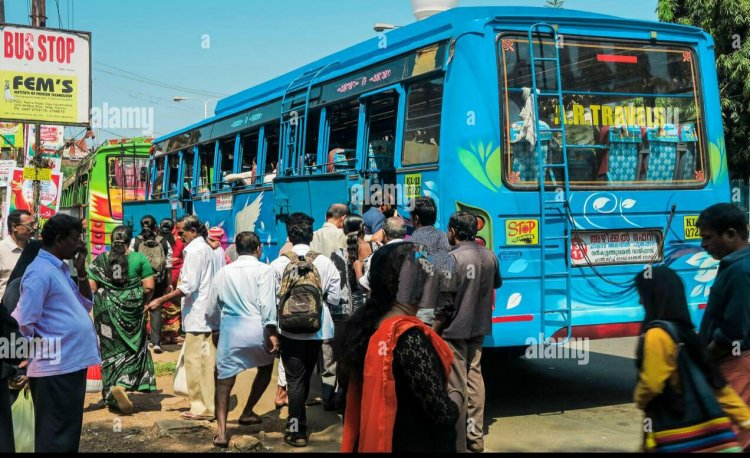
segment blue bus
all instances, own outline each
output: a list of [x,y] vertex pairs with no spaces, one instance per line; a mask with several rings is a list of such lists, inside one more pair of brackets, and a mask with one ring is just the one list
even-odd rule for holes
[[518,7],[469,7],[452,9],[375,37],[259,85],[219,100],[214,116],[155,140],[150,165],[151,184],[146,201],[125,203],[125,220],[135,224],[143,214],[193,213],[210,224],[223,226],[231,242],[238,231],[253,230],[262,237],[265,261],[275,258],[285,239],[285,215],[305,211],[322,224],[328,204],[345,201],[358,213],[374,188],[395,190],[399,214],[409,217],[409,200],[418,195],[432,196],[438,205],[438,227],[445,230],[450,213],[469,210],[478,218],[478,239],[499,257],[504,284],[495,295],[492,335],[486,338],[485,347],[524,346],[530,338],[561,342],[573,337],[599,338],[638,335],[642,311],[630,280],[647,265],[663,263],[678,271],[684,282],[693,319],[699,322],[718,264],[702,250],[695,220],[701,209],[730,197],[712,38],[699,28],[562,9]]

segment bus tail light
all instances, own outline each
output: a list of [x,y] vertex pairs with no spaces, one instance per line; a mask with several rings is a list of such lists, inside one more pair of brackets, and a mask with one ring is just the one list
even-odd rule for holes
[[476,237],[475,239],[476,243],[482,246],[486,246],[486,241],[481,237]]

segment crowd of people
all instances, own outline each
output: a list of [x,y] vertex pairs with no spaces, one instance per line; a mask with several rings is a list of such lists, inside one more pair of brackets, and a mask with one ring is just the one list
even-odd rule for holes
[[[135,410],[127,392],[151,392],[157,389],[152,355],[168,343],[181,344],[190,408],[179,416],[186,420],[216,420],[215,447],[228,447],[228,402],[238,374],[249,369],[258,369],[238,421],[241,426],[262,423],[255,408],[272,381],[275,358],[279,360],[275,405],[289,407],[284,442],[295,447],[306,447],[311,432],[307,420],[311,381],[317,365],[321,379],[323,408],[343,414],[342,452],[483,452],[485,388],[481,365],[483,339],[491,333],[495,290],[502,285],[498,260],[494,253],[476,242],[477,220],[472,213],[458,211],[450,216],[445,233],[435,226],[439,209],[430,197],[416,197],[408,222],[388,204],[375,205],[362,215],[350,213],[346,204],[331,204],[321,227],[314,231],[314,217],[298,212],[285,217],[287,240],[272,263],[261,262],[264,247],[256,232],[238,232],[225,251],[226,235],[220,227],[209,228],[193,214],[175,221],[144,216],[138,237],[129,226],[118,226],[111,232],[111,248],[88,264],[81,219],[58,214],[45,223],[38,241],[36,220],[29,212],[14,211],[8,219],[9,236],[0,242],[0,289],[3,338],[54,339],[60,343],[57,356],[39,351],[27,358],[11,356],[0,361],[0,451],[14,451],[10,394],[29,387],[35,407],[35,451],[77,452],[81,433],[87,368],[101,365],[103,403],[115,413],[128,415]],[[732,204],[718,204],[704,210],[698,219],[703,248],[721,263],[698,333],[691,319],[681,278],[667,266],[648,266],[633,279],[645,312],[636,361],[639,373],[634,399],[655,428],[644,428],[643,450],[694,450],[739,451],[750,446],[750,303],[750,253],[746,215]],[[715,412],[709,427],[685,430],[685,411]],[[668,433],[680,423],[679,435]]]

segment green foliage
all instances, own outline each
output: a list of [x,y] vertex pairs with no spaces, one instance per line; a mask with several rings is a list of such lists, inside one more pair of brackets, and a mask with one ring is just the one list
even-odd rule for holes
[[750,144],[747,140],[750,136],[750,57],[750,0],[659,0],[656,11],[660,20],[699,27],[711,34],[715,42],[716,65],[721,99],[722,116],[730,171],[733,178],[748,178],[750,174]]
[[169,375],[173,375],[176,371],[176,362],[166,361],[168,362],[160,362],[156,361],[154,364],[155,374],[157,377]]
[[546,0],[546,7],[555,8],[562,8],[565,2],[565,0]]

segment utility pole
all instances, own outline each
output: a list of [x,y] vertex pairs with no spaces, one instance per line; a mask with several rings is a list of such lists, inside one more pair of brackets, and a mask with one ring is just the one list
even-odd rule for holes
[[5,15],[4,0],[0,0],[0,24],[4,24],[5,22]]
[[[41,125],[36,123],[35,128],[34,155],[33,160],[34,173],[33,190],[33,201],[34,215],[38,220],[40,217],[41,183],[39,179],[40,168],[42,168],[41,143]],[[32,26],[37,27],[46,27],[46,0],[32,0],[32,7],[31,12]]]

